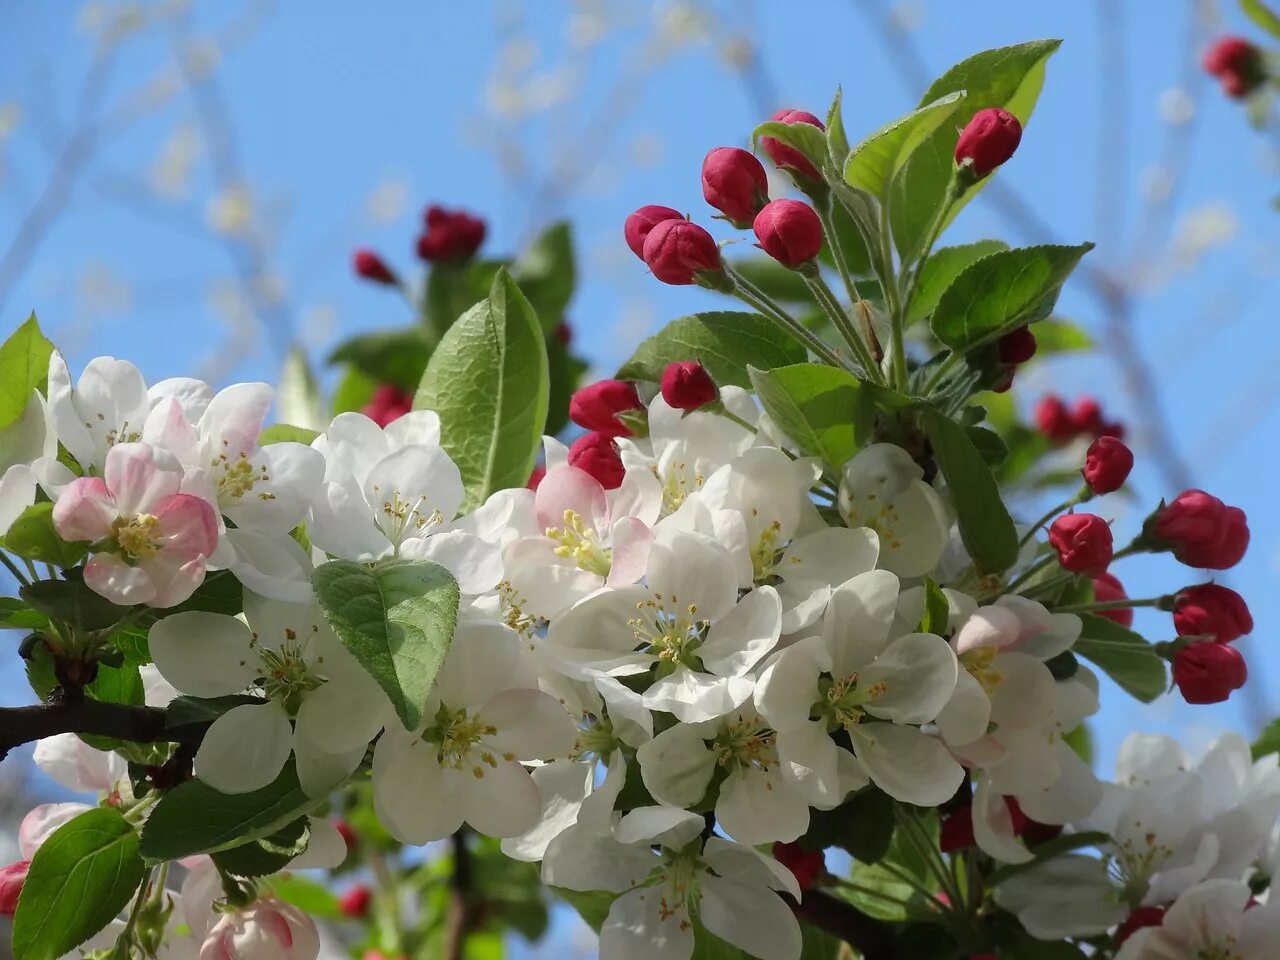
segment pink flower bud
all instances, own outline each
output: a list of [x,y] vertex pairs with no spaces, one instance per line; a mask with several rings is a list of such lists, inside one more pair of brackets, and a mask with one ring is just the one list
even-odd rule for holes
[[[1093,589],[1095,602],[1104,603],[1127,600],[1128,596],[1122,584],[1117,577],[1109,573],[1101,573],[1093,578]],[[1111,620],[1127,628],[1131,627],[1134,615],[1132,608],[1116,608],[1116,609],[1096,611],[1097,615]]]
[[1061,566],[1068,571],[1095,575],[1105,571],[1111,561],[1113,553],[1113,540],[1110,528],[1103,519],[1093,514],[1074,513],[1062,516],[1055,520],[1049,529],[1049,542],[1057,552]]
[[385,285],[394,285],[398,283],[398,278],[377,252],[366,249],[360,249],[354,252],[353,261],[354,271],[360,277],[369,281]]
[[1165,908],[1158,906],[1142,906],[1133,910],[1129,915],[1117,928],[1114,935],[1114,945],[1118,948],[1139,929],[1158,926],[1162,925],[1165,912]]
[[1247,679],[1247,668],[1244,658],[1237,649],[1229,645],[1210,642],[1193,642],[1175,652],[1172,672],[1173,680],[1187,702],[1193,704],[1210,704],[1226,701],[1231,692],[1243,686]]
[[355,885],[339,898],[338,903],[339,910],[344,916],[354,919],[362,919],[367,915],[372,901],[372,893],[369,888],[363,885]]
[[1011,158],[1019,145],[1022,134],[1021,124],[1015,116],[1003,109],[993,107],[978,111],[969,122],[958,138],[954,158],[957,165],[969,164],[975,177],[981,179]]
[[1022,326],[1001,337],[997,341],[998,356],[1001,363],[1009,365],[1017,365],[1029,361],[1035,354],[1037,347],[1036,338],[1028,326]]
[[343,840],[348,851],[353,850],[357,846],[359,839],[357,834],[348,822],[343,819],[334,819],[333,825]]
[[526,488],[536,492],[547,474],[546,467],[540,464],[534,467],[526,484]]
[[825,858],[822,850],[806,850],[796,842],[775,842],[772,849],[774,858],[794,875],[802,892],[810,889],[817,878],[825,872]]
[[1132,452],[1122,441],[1110,436],[1099,437],[1092,443],[1086,454],[1082,474],[1086,482],[1095,494],[1107,494],[1121,488],[1126,480],[1134,464],[1134,457]]
[[939,843],[941,852],[950,853],[966,850],[974,847],[976,843],[973,821],[972,805],[966,805],[947,812],[941,821],[939,833]]
[[626,218],[624,225],[624,235],[627,245],[638,258],[644,260],[644,243],[649,234],[655,226],[668,220],[684,220],[684,215],[670,207],[658,205],[647,205],[639,208]]
[[702,166],[702,183],[704,199],[737,225],[748,225],[768,200],[767,175],[762,165],[754,155],[743,149],[731,147],[718,147],[707,153]]
[[632,382],[609,379],[590,384],[579,389],[572,395],[569,404],[569,417],[585,429],[602,433],[608,436],[629,436],[633,433],[626,424],[617,418],[617,414],[627,411],[642,409],[643,405]]
[[13,919],[17,909],[18,902],[30,865],[30,860],[21,860],[0,868],[0,915]]
[[413,395],[392,384],[382,384],[376,388],[370,401],[360,411],[380,426],[385,427],[412,410]]
[[201,946],[199,960],[315,960],[319,953],[320,943],[316,928],[311,918],[293,906],[274,899],[257,901],[245,910],[224,914],[210,930]]
[[1174,601],[1173,618],[1175,627],[1179,636],[1208,636],[1218,643],[1230,643],[1253,630],[1253,619],[1244,598],[1232,589],[1213,583],[1206,583],[1185,588],[1177,593]]
[[696,361],[685,361],[670,363],[664,371],[661,383],[661,393],[666,403],[673,408],[688,411],[695,410],[718,399],[719,393],[716,385],[704,367]]
[[722,270],[720,253],[713,237],[703,228],[687,220],[673,219],[656,224],[649,232],[644,242],[642,258],[656,278],[665,283],[676,285],[687,285],[696,282],[697,274]]
[[1076,426],[1065,404],[1060,397],[1051,394],[1044,397],[1037,405],[1034,412],[1034,417],[1038,428],[1052,443],[1063,443],[1072,438],[1076,432]]
[[1194,489],[1185,491],[1161,509],[1157,515],[1154,528],[1155,535],[1170,546],[1178,560],[1189,566],[1211,569],[1229,569],[1241,560],[1249,544],[1249,532],[1245,515],[1239,508],[1227,506],[1219,499],[1201,490]]
[[1205,71],[1219,79],[1223,90],[1228,96],[1238,99],[1248,95],[1266,80],[1266,70],[1264,60],[1260,49],[1247,40],[1237,36],[1224,36],[1215,41],[1205,53],[1203,64]]
[[625,470],[618,450],[611,437],[606,434],[598,432],[590,432],[577,439],[570,447],[567,460],[568,464],[582,470],[591,476],[606,489],[615,489],[620,486],[625,475]]
[[451,211],[436,205],[429,206],[424,215],[425,229],[417,241],[417,255],[425,261],[434,262],[467,260],[475,254],[483,243],[487,230],[486,222],[463,211]]
[[753,228],[761,248],[770,256],[786,266],[794,268],[813,260],[818,254],[823,244],[823,228],[817,213],[805,202],[788,199],[770,201],[755,218]]
[[[772,137],[762,137],[759,144],[778,168],[795,172],[814,180],[821,180],[820,174],[800,151]],[[821,130],[825,130],[825,126],[820,119],[808,112],[792,109],[781,109],[772,116],[771,120],[789,124],[806,123],[814,126]]]

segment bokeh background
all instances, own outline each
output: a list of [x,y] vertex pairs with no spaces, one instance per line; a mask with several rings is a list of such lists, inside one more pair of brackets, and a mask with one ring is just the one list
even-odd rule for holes
[[[410,276],[421,208],[431,202],[467,208],[488,219],[487,254],[514,252],[554,219],[572,220],[579,259],[579,289],[570,311],[575,349],[607,376],[644,334],[714,301],[700,290],[659,285],[622,244],[621,221],[640,203],[672,204],[729,238],[701,199],[698,169],[711,146],[747,144],[753,126],[783,105],[822,114],[840,84],[851,140],[912,108],[932,78],[977,50],[1046,36],[1064,39],[1018,155],[950,230],[946,243],[996,236],[1017,244],[1095,240],[1098,246],[1067,286],[1058,310],[1090,331],[1097,349],[1036,364],[1019,375],[1019,402],[1027,408],[1047,392],[1094,395],[1125,422],[1138,457],[1133,499],[1109,498],[1105,508],[1123,544],[1158,498],[1198,485],[1247,510],[1254,541],[1245,562],[1222,578],[1249,599],[1257,628],[1242,644],[1252,683],[1226,705],[1190,708],[1175,696],[1141,707],[1109,685],[1093,727],[1099,771],[1109,773],[1122,736],[1134,729],[1171,732],[1200,749],[1225,728],[1253,734],[1280,711],[1280,661],[1272,634],[1280,618],[1280,512],[1275,506],[1280,430],[1280,334],[1277,330],[1277,141],[1200,73],[1199,56],[1217,34],[1255,32],[1230,0],[1107,0],[1043,3],[1014,0],[804,0],[800,2],[571,0],[271,4],[258,0],[0,1],[0,334],[34,312],[75,369],[100,353],[133,359],[150,381],[178,374],[276,381],[289,346],[300,344],[318,367],[331,346],[360,331],[409,323],[409,307],[397,295],[354,278],[351,250],[371,246]],[[1133,597],[1169,592],[1197,578],[1165,558],[1138,558],[1117,568]],[[0,792],[11,815],[57,789],[30,768],[28,751],[0,765]],[[542,945],[511,944],[510,957],[595,955],[577,920],[560,916]],[[0,645],[0,704],[29,701],[14,637]],[[1141,610],[1136,626],[1154,640],[1172,637],[1167,615]]]

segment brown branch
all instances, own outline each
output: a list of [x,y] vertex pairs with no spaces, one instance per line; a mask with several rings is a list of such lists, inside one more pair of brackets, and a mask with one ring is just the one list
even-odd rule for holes
[[0,708],[0,761],[14,747],[64,733],[91,734],[142,743],[180,740],[184,738],[166,727],[166,711],[159,708],[109,703],[80,697],[51,695],[50,702],[28,706]]
[[474,880],[471,853],[467,846],[468,830],[463,826],[450,837],[453,856],[452,871],[449,882],[449,896],[446,937],[444,957],[448,960],[464,960],[468,935],[477,926],[477,913],[474,892]]
[[894,953],[892,927],[888,924],[865,915],[851,904],[826,893],[811,889],[804,894],[802,901],[798,902],[783,894],[783,896],[799,919],[831,934],[856,949],[863,960],[892,960]]

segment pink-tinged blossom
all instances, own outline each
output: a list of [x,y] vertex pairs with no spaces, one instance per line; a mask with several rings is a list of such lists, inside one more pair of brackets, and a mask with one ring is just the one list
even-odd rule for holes
[[208,558],[218,544],[218,517],[205,499],[179,492],[183,477],[183,466],[168,452],[140,443],[122,443],[108,449],[103,477],[79,477],[66,487],[54,508],[53,518],[58,534],[68,541],[91,541],[93,552],[85,568],[85,581],[93,590],[122,606],[142,603],[157,607],[171,607],[188,599],[204,578]]
[[199,960],[314,960],[319,954],[320,941],[314,922],[294,906],[272,899],[265,899],[242,911],[224,914],[209,932],[200,949]]

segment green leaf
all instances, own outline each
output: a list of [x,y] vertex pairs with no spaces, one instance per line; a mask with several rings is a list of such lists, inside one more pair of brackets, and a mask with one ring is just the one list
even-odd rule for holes
[[309,446],[319,433],[315,430],[286,423],[278,423],[265,428],[259,435],[259,444],[263,446],[281,442],[296,442]]
[[1271,754],[1280,753],[1280,719],[1276,719],[1267,725],[1252,746],[1252,753],[1254,761]]
[[1142,702],[1151,702],[1163,694],[1169,685],[1165,663],[1156,653],[1152,645],[1141,636],[1110,619],[1092,614],[1081,614],[1082,632],[1072,649],[1078,655],[1090,661],[1101,669],[1124,690]]
[[334,919],[342,916],[338,899],[334,893],[321,884],[294,873],[272,876],[265,885],[281,900],[297,907],[312,917],[328,919]]
[[127,905],[143,879],[144,865],[139,853],[139,839],[132,826],[115,807],[89,809],[57,829],[37,850],[25,880],[13,925],[12,944],[14,960],[57,960],[103,929]]
[[276,413],[285,423],[296,423],[305,428],[319,428],[328,421],[324,415],[322,394],[303,349],[295,343],[290,349],[284,362],[276,395]]
[[50,617],[77,625],[84,630],[96,630],[108,627],[119,620],[133,608],[113,604],[87,586],[75,571],[68,571],[68,579],[38,580],[19,588],[20,597],[32,607]]
[[769,137],[794,148],[806,157],[818,171],[831,166],[828,160],[828,152],[826,134],[820,128],[808,123],[787,123],[779,121],[766,121],[756,127],[752,134],[753,149],[759,149],[759,142],[762,137]]
[[552,226],[534,240],[532,244],[510,267],[511,276],[528,299],[541,321],[543,328],[549,331],[561,320],[573,295],[576,281],[576,269],[571,228],[569,222],[561,222]]
[[0,431],[20,418],[31,398],[33,390],[45,388],[50,357],[54,347],[44,336],[33,313],[0,347]]
[[498,271],[509,266],[509,262],[504,260],[473,260],[464,262],[438,262],[431,266],[427,280],[423,304],[423,318],[427,328],[437,340],[468,310],[485,297]]
[[833,167],[839,169],[851,151],[843,121],[842,110],[842,89],[838,86],[826,119],[826,129],[827,153]]
[[43,502],[28,507],[12,524],[3,539],[4,547],[10,552],[27,559],[49,563],[61,568],[72,567],[85,557],[87,552],[87,544],[64,541],[58,534],[52,521],[53,503]]
[[310,798],[300,789],[292,757],[278,778],[270,785],[249,793],[230,795],[221,793],[197,778],[186,781],[167,793],[152,811],[142,830],[140,853],[150,861],[172,860],[200,853],[214,853],[274,834],[323,802],[324,798]]
[[883,858],[889,849],[894,827],[894,802],[888,795],[873,786],[861,791],[833,810],[811,810],[809,829],[797,842],[806,850],[823,850],[833,846],[842,849],[860,862],[873,863]]
[[524,486],[530,476],[541,441],[549,402],[549,376],[544,336],[537,317],[527,299],[505,271],[497,273],[488,298],[469,310],[450,328],[431,357],[414,402],[415,409],[432,409],[440,415],[442,444],[459,467],[468,494],[461,512],[471,511],[497,490]]
[[363,334],[346,341],[333,350],[327,359],[329,364],[348,363],[376,384],[389,383],[409,392],[416,388],[431,355],[432,342],[427,332],[418,326]]
[[222,871],[241,877],[258,877],[278,872],[286,866],[292,859],[305,851],[310,840],[309,825],[306,817],[302,816],[270,835],[213,854],[213,860]]
[[[731,269],[774,300],[787,304],[803,304],[809,306],[814,304],[813,296],[801,275],[768,256],[750,256],[730,260]],[[755,314],[742,314],[747,317]]]
[[48,619],[46,615],[29,607],[26,603],[16,598],[6,597],[0,597],[0,629],[40,630],[48,627]]
[[341,412],[359,411],[370,402],[378,383],[353,366],[348,365],[339,381],[334,393],[332,403],[332,411],[335,416]]
[[430,561],[389,560],[372,567],[344,560],[332,560],[315,569],[312,578],[313,589],[336,635],[387,694],[407,730],[419,726],[427,695],[443,662],[454,634],[459,600],[458,584],[446,568]]
[[866,426],[860,424],[860,382],[848,371],[827,365],[803,363],[767,370],[748,368],[753,385],[763,407],[777,425],[804,453],[821,458],[830,468],[838,471],[860,446]]
[[[919,146],[893,185],[890,216],[895,242],[904,259],[914,260],[943,203],[954,168],[954,152],[959,132],[979,109],[1003,106],[1026,126],[1043,84],[1047,59],[1060,46],[1060,40],[1040,40],[982,52],[951,68],[929,88],[922,98],[921,107],[962,89],[967,95],[961,107]],[[985,185],[989,177],[973,186],[944,215],[944,227]]]
[[572,906],[586,924],[598,933],[617,895],[606,891],[578,891],[553,886],[549,888],[556,896]]
[[925,579],[925,608],[919,630],[924,633],[929,633],[944,637],[949,633],[950,607],[948,599],[939,585],[929,577]]
[[918,897],[914,887],[880,865],[854,862],[850,878],[855,887],[842,887],[835,889],[839,896],[853,904],[859,911],[875,919],[891,922],[903,922],[913,916],[912,904]]
[[236,694],[213,698],[200,698],[184,695],[176,698],[170,702],[166,709],[165,723],[166,729],[175,730],[184,727],[211,723],[228,711],[238,706],[249,704],[261,704],[265,702],[262,698],[241,694]]
[[941,296],[929,324],[935,336],[958,353],[964,353],[994,340],[1015,328],[1047,317],[1063,284],[1083,255],[1094,247],[1090,242],[1076,246],[1049,245],[996,251],[974,262],[963,270]]
[[959,109],[965,97],[964,90],[955,90],[882,127],[861,142],[849,153],[843,169],[845,182],[878,198],[883,198],[899,173],[917,149],[928,138]]
[[569,347],[553,334],[549,334],[545,340],[548,363],[549,395],[547,419],[544,429],[545,434],[555,436],[568,424],[568,405],[588,368],[588,363],[571,353]]
[[964,428],[966,432],[984,461],[992,467],[998,467],[1008,457],[1009,449],[1004,440],[994,431],[979,425],[972,425]]
[[932,409],[922,410],[922,421],[938,466],[950,489],[962,539],[979,570],[988,573],[1003,571],[1015,562],[1018,551],[1018,536],[1012,519],[1001,498],[1000,491],[990,468],[964,428],[946,416]]
[[621,379],[659,382],[667,366],[674,361],[699,360],[719,385],[731,385],[748,388],[752,385],[747,366],[752,365],[765,370],[803,362],[806,355],[803,347],[773,321],[758,314],[743,312],[716,311],[689,315],[670,322],[658,333],[644,340],[616,375]]
[[943,293],[954,281],[965,268],[979,259],[997,251],[1008,249],[1007,244],[998,240],[982,240],[967,244],[940,248],[931,253],[922,267],[907,314],[907,325],[913,324],[929,317],[935,309]]
[[1243,12],[1260,27],[1273,37],[1280,39],[1280,16],[1268,5],[1261,0],[1240,0],[1240,5]]
[[1079,325],[1058,317],[1050,317],[1037,323],[1034,330],[1037,345],[1036,356],[1041,357],[1059,353],[1089,350],[1096,346],[1093,337]]

